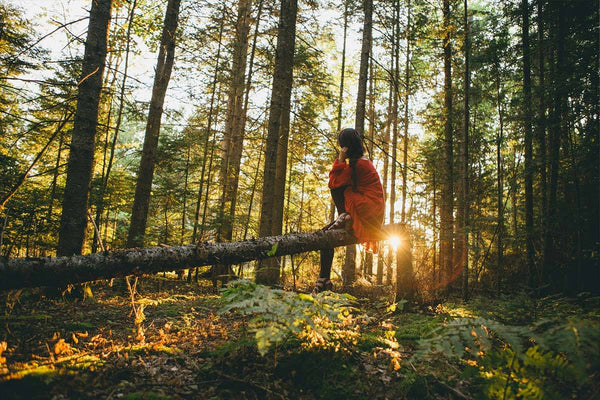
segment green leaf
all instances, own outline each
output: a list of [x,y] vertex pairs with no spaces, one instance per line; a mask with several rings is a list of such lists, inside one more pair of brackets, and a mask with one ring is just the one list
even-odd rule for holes
[[267,251],[266,254],[267,256],[271,257],[275,256],[278,246],[278,243],[274,243],[270,251]]

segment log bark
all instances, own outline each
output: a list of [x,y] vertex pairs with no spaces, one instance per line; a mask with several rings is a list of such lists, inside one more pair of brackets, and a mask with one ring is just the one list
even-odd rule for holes
[[[240,242],[214,243],[203,242],[181,246],[138,248],[63,257],[52,257],[0,259],[0,290],[8,290],[28,287],[49,286],[61,287],[70,283],[79,283],[122,276],[154,273],[177,269],[219,264],[236,264],[249,261],[313,251],[356,243],[357,239],[342,229],[316,232],[264,237]],[[397,224],[382,227],[383,232],[400,229]]]

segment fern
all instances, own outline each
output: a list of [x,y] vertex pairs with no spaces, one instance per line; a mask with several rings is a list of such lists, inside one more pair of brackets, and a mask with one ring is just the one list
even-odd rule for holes
[[223,303],[220,313],[236,312],[242,315],[252,316],[249,323],[250,330],[254,332],[259,353],[264,356],[272,346],[281,342],[291,336],[297,337],[307,346],[331,346],[338,349],[344,340],[356,341],[357,332],[347,329],[352,319],[351,312],[355,310],[352,304],[354,299],[351,295],[326,292],[316,295],[298,294],[277,289],[273,289],[244,280],[239,280],[231,283],[222,292],[221,298]]
[[464,318],[451,321],[433,332],[429,336],[419,342],[419,347],[414,356],[415,359],[424,360],[436,355],[477,366],[479,374],[487,382],[483,388],[486,398],[497,398],[558,399],[564,396],[578,394],[582,386],[589,382],[590,374],[598,370],[600,355],[600,325],[599,321],[570,317],[564,323],[549,319],[541,320],[530,326],[509,326],[496,321],[480,318]]

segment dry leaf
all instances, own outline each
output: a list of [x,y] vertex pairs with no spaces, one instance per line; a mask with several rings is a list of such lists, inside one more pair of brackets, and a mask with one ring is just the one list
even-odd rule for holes
[[58,355],[62,354],[63,353],[71,352],[71,346],[62,339],[60,339],[55,343],[54,348],[54,353]]

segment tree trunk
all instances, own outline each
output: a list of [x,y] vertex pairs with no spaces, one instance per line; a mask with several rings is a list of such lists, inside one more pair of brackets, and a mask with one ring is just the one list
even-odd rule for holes
[[[375,107],[374,84],[373,58],[370,57],[369,76],[369,108],[368,112],[369,128],[368,142],[367,146],[369,158],[374,162],[373,148],[374,144],[374,137]],[[364,275],[370,282],[373,272],[373,253],[366,251],[363,267]]]
[[[344,28],[343,39],[342,58],[342,62],[340,74],[340,81],[338,101],[337,110],[337,126],[336,133],[339,133],[341,130],[342,116],[343,107],[344,89],[345,72],[346,50],[347,35],[348,21],[348,0],[344,0]],[[336,207],[333,199],[330,199],[329,220],[332,221],[334,220],[336,213]],[[333,153],[336,154],[336,149],[333,149]]]
[[413,298],[416,284],[412,264],[412,246],[410,236],[410,232],[406,229],[406,225],[400,224],[401,228],[396,234],[400,239],[400,243],[396,250],[396,262],[397,266],[396,271],[396,299],[404,299],[408,300]]
[[262,158],[264,148],[265,136],[265,131],[263,126],[262,132],[258,158],[250,197],[247,215],[246,222],[244,226],[243,240],[247,240],[248,227],[249,229],[251,214],[253,209],[254,199],[256,191]]
[[127,242],[127,247],[138,247],[143,244],[147,220],[158,142],[165,95],[167,90],[174,62],[175,40],[178,23],[179,10],[181,0],[169,0],[167,5],[153,87],[141,159],[137,177],[135,193]]
[[549,153],[550,173],[549,182],[547,227],[545,237],[544,264],[545,276],[550,284],[556,287],[556,265],[554,248],[555,244],[555,236],[557,208],[557,196],[559,165],[561,130],[561,118],[563,114],[563,103],[566,101],[563,88],[564,82],[562,81],[564,49],[564,12],[557,10],[558,16],[557,49],[556,63],[556,67],[553,60],[551,63],[551,73],[553,80],[554,91],[553,96],[554,106],[550,139]]
[[402,197],[401,220],[402,224],[406,222],[406,211],[407,181],[408,140],[409,112],[410,86],[410,61],[411,41],[410,37],[411,31],[411,1],[408,0],[407,5],[407,16],[406,39],[406,49],[405,72],[404,118],[403,158],[402,179]]
[[[245,81],[245,75],[248,45],[249,23],[252,4],[252,0],[238,0],[238,13],[235,28],[235,39],[233,43],[233,56],[227,106],[225,126],[221,151],[222,155],[221,159],[220,172],[221,191],[219,213],[219,223],[217,229],[217,241],[232,241],[237,199],[237,194],[244,137],[245,111],[244,93],[246,88]],[[217,265],[216,275],[227,281],[229,276],[229,265]]]
[[459,157],[460,179],[459,181],[457,219],[456,223],[457,227],[460,231],[457,237],[456,252],[458,264],[462,271],[462,295],[465,302],[468,298],[468,229],[469,224],[468,220],[469,204],[469,104],[470,72],[469,68],[470,38],[468,12],[468,1],[464,0],[464,44],[465,60],[464,93],[463,132]]
[[[205,132],[205,138],[203,148],[204,149],[202,163],[200,182],[196,204],[192,237],[192,242],[196,242],[199,222],[200,205],[204,190],[204,185],[207,159],[208,155],[209,141],[211,134],[213,119],[214,104],[217,88],[222,40],[222,35],[224,26],[225,14],[225,7],[220,20],[217,51],[215,61],[215,68],[211,88],[211,96],[207,124]],[[208,201],[208,198],[205,198],[205,205]]]
[[[389,142],[390,126],[392,122],[392,111],[391,113],[392,106],[393,88],[392,75],[390,75],[390,79],[388,97],[388,101],[387,120],[386,127],[383,134],[383,159],[384,159],[382,184],[385,202],[387,199],[387,195],[388,191],[387,187],[389,163]],[[377,271],[376,281],[378,285],[383,284],[383,273],[385,256],[384,251],[382,247],[378,256]],[[393,69],[394,58],[392,53],[391,62],[391,69]]]
[[[274,231],[281,231],[281,220],[283,201],[283,186],[277,184],[277,175],[285,177],[286,162],[279,164],[282,158],[281,152],[284,147],[283,142],[280,146],[280,138],[286,142],[285,146],[287,150],[287,139],[289,128],[290,103],[293,75],[293,64],[295,44],[297,6],[297,0],[282,0],[281,5],[275,61],[275,68],[271,96],[271,101],[268,130],[265,153],[265,162],[263,178],[263,186],[259,235],[263,237],[272,235]],[[258,283],[275,284],[279,281],[279,266],[276,259],[269,262],[259,264],[255,278]],[[280,206],[280,210],[276,210],[276,205]]]
[[[437,228],[437,189],[436,174],[436,170],[434,167],[433,172],[433,195],[432,204],[433,226],[433,270],[432,274],[433,278],[433,286],[436,287],[439,282],[439,266],[437,262],[438,258],[437,249],[438,240],[439,236],[439,230],[435,228]],[[438,270],[437,276],[436,274],[436,270]]]
[[343,106],[344,81],[345,75],[346,44],[347,38],[348,16],[348,1],[344,0],[344,22],[343,39],[342,58],[342,62],[340,74],[340,81],[338,102],[337,113],[337,128],[336,132],[341,132],[341,126]]
[[225,126],[225,131],[223,137],[221,166],[220,167],[221,197],[219,216],[220,223],[217,232],[217,240],[222,241],[232,240],[233,230],[233,221],[235,217],[237,190],[244,136],[244,130],[243,123],[245,119],[243,115],[244,109],[245,75],[248,44],[249,22],[252,4],[252,0],[239,0],[237,20],[235,30],[236,34],[233,46],[233,57],[230,80]]
[[[116,147],[119,135],[125,103],[125,89],[128,76],[128,71],[131,37],[131,33],[133,25],[133,20],[137,4],[137,0],[133,0],[128,18],[128,24],[126,36],[125,64],[124,67],[123,76],[120,89],[119,106],[111,145],[109,158],[103,180],[101,185],[96,213],[96,222],[99,229],[100,229],[100,222],[104,207],[104,198],[105,192],[108,186],[110,175],[112,169]],[[93,247],[93,251],[95,251],[96,242],[100,239],[94,235]]]
[[[215,149],[217,145],[217,131],[215,130],[213,134],[213,139],[211,145],[211,152],[210,152],[208,173],[203,210],[200,228],[199,240],[202,240],[205,228],[206,219],[207,211],[210,199],[209,197],[210,189],[211,184],[213,179],[213,166]],[[214,115],[218,117],[221,103],[221,86],[219,85],[218,93],[217,98],[217,106]]]
[[[362,42],[360,63],[356,111],[355,128],[359,135],[364,139],[364,134],[366,99],[369,61],[371,48],[372,30],[372,15],[373,7],[372,0],[363,0],[364,16],[364,20]],[[346,247],[346,255],[344,267],[344,286],[348,287],[352,285],[356,278],[356,245],[351,245]]]
[[79,84],[77,98],[77,106],[75,114],[67,171],[66,183],[62,205],[62,211],[57,251],[58,255],[81,254],[85,238],[85,231],[87,223],[87,214],[89,191],[93,167],[96,133],[98,118],[98,107],[100,99],[103,74],[106,60],[108,32],[109,28],[112,0],[93,0],[91,8],[81,78]]
[[[57,257],[0,259],[0,290],[6,290],[26,287],[47,286],[62,286],[69,283],[78,283],[137,274],[152,273],[206,265],[225,264],[236,264],[248,261],[337,247],[357,242],[355,238],[344,230],[334,230],[266,237],[239,242],[215,243],[202,242],[183,246],[144,248],[136,248],[84,255],[76,255],[68,257]],[[404,227],[397,225],[383,226],[383,230],[398,230]]]
[[538,163],[540,172],[540,187],[541,197],[540,202],[542,235],[545,235],[546,228],[547,206],[547,162],[546,129],[546,102],[545,98],[547,94],[544,79],[544,57],[545,53],[543,17],[543,0],[537,0],[537,7],[538,35],[538,53],[539,83],[537,96],[538,98],[538,112],[537,137],[539,148],[539,159]]
[[499,60],[496,53],[495,61],[496,89],[496,94],[497,108],[499,120],[499,128],[496,147],[497,165],[497,259],[495,275],[494,277],[496,289],[500,290],[500,279],[503,262],[503,256],[504,246],[503,242],[504,236],[504,201],[503,197],[504,187],[504,181],[503,160],[501,151],[504,137],[504,120],[500,74]]
[[[399,23],[400,7],[399,0],[394,3],[394,25],[395,27],[392,41],[393,45],[392,49],[393,65],[392,73],[393,91],[393,100],[391,117],[393,125],[392,130],[392,149],[390,161],[391,165],[390,190],[389,222],[394,224],[396,195],[396,178],[397,164],[398,122],[399,82],[399,58],[400,36],[400,21]],[[387,260],[386,283],[390,285],[393,284],[393,259],[395,255],[390,246],[388,249]]]
[[[368,118],[369,122],[369,137],[367,146],[369,158],[374,162],[374,143],[375,121],[375,106],[376,100],[374,91],[377,84],[375,80],[376,80],[376,76],[373,65],[373,57],[370,57],[369,78],[369,114]],[[372,47],[372,41],[371,44]]]
[[58,149],[56,159],[55,168],[53,172],[53,177],[52,179],[50,195],[48,211],[46,219],[46,225],[50,225],[53,212],[54,201],[56,196],[56,189],[60,166],[64,140],[64,135],[62,132],[59,134],[59,138]]
[[185,140],[187,145],[186,154],[186,160],[184,172],[184,184],[182,204],[181,231],[180,229],[180,244],[183,245],[184,241],[185,233],[185,229],[187,205],[188,180],[189,176],[190,153],[191,151],[191,141],[188,135]]
[[364,14],[364,20],[362,42],[360,63],[356,111],[355,128],[360,136],[364,138],[364,126],[366,102],[368,71],[370,53],[371,49],[372,31],[372,24],[373,0],[363,0]]
[[528,278],[528,283],[531,288],[535,285],[534,279],[535,275],[533,231],[533,178],[532,151],[531,101],[530,55],[529,38],[529,12],[527,0],[522,0],[522,40],[523,62],[523,113],[524,135],[525,159],[525,213],[526,247]]
[[454,193],[453,184],[453,138],[452,115],[452,77],[451,73],[452,53],[450,37],[451,24],[450,19],[450,0],[443,0],[443,22],[445,34],[443,40],[444,78],[444,150],[443,152],[444,156],[442,178],[442,186],[440,212],[440,267],[443,278],[443,284],[448,285],[454,276],[453,255],[453,197]]

